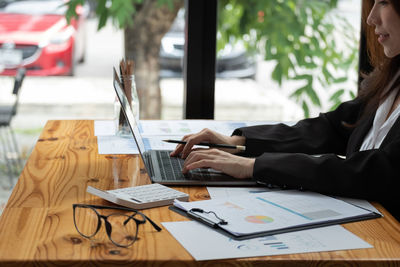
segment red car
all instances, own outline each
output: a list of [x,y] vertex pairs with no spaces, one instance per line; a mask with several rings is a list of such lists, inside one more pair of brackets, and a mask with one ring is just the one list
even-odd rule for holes
[[10,1],[0,0],[0,74],[5,75],[15,75],[16,68],[21,67],[25,67],[28,75],[46,76],[51,75],[73,75],[75,63],[84,61],[85,57],[85,12],[83,7],[79,7],[76,12],[80,15],[78,19],[72,19],[71,24],[69,26],[64,16],[66,8],[64,0],[36,0]]

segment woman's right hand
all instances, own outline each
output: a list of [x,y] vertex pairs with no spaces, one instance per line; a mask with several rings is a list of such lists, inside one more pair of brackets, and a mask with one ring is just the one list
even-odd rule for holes
[[[191,152],[193,147],[201,142],[207,142],[215,144],[243,145],[245,144],[245,137],[241,136],[226,136],[206,128],[201,131],[197,133],[184,136],[182,140],[188,142],[185,144],[178,144],[174,151],[171,152],[170,156],[177,156],[181,155],[182,158],[186,158]],[[240,152],[235,149],[220,149],[227,152],[234,153]]]

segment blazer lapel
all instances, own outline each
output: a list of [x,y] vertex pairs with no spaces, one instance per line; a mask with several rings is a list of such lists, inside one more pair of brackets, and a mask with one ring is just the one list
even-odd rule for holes
[[395,122],[387,134],[380,146],[381,147],[385,146],[388,142],[392,141],[399,133],[400,125],[400,115],[396,120]]
[[358,126],[353,130],[353,132],[350,137],[348,142],[346,154],[347,157],[354,153],[355,152],[359,151],[359,150],[366,135],[368,133],[372,126],[375,115],[375,113],[373,113],[373,114],[362,120]]

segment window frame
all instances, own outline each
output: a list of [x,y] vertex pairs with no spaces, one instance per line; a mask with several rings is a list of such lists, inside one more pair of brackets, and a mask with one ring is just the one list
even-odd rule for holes
[[[187,119],[214,119],[215,100],[216,56],[217,13],[217,8],[218,0],[185,0],[185,49],[183,66],[184,86],[183,118]],[[360,72],[369,72],[372,68],[368,58],[366,47],[366,40],[361,27],[360,33],[358,85],[358,90],[362,78]]]

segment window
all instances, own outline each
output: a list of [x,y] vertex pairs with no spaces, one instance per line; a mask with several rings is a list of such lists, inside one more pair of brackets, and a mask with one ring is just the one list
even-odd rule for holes
[[[214,119],[295,120],[334,108],[341,102],[353,98],[357,89],[358,71],[358,49],[359,45],[361,4],[359,0],[340,0],[331,8],[329,4],[336,1],[297,1],[287,0],[265,1],[225,1],[219,0],[219,19],[218,44],[216,71],[215,87],[202,86],[203,93],[209,95],[215,91],[215,106]],[[235,50],[245,46],[248,52],[255,52],[256,74],[243,78],[224,76],[221,57],[230,57],[221,48],[231,52],[231,57],[235,58]],[[292,32],[292,23],[298,23],[303,22],[303,32]],[[198,105],[203,107],[206,102],[201,102],[201,94],[195,89]],[[197,114],[191,117],[205,118],[198,109]],[[189,96],[192,87],[188,86],[187,91]],[[234,69],[234,62],[227,65]],[[247,61],[247,66],[251,65],[251,61]],[[324,16],[318,17],[321,12]],[[198,70],[203,68],[197,65]],[[190,43],[190,32],[188,38]]]

